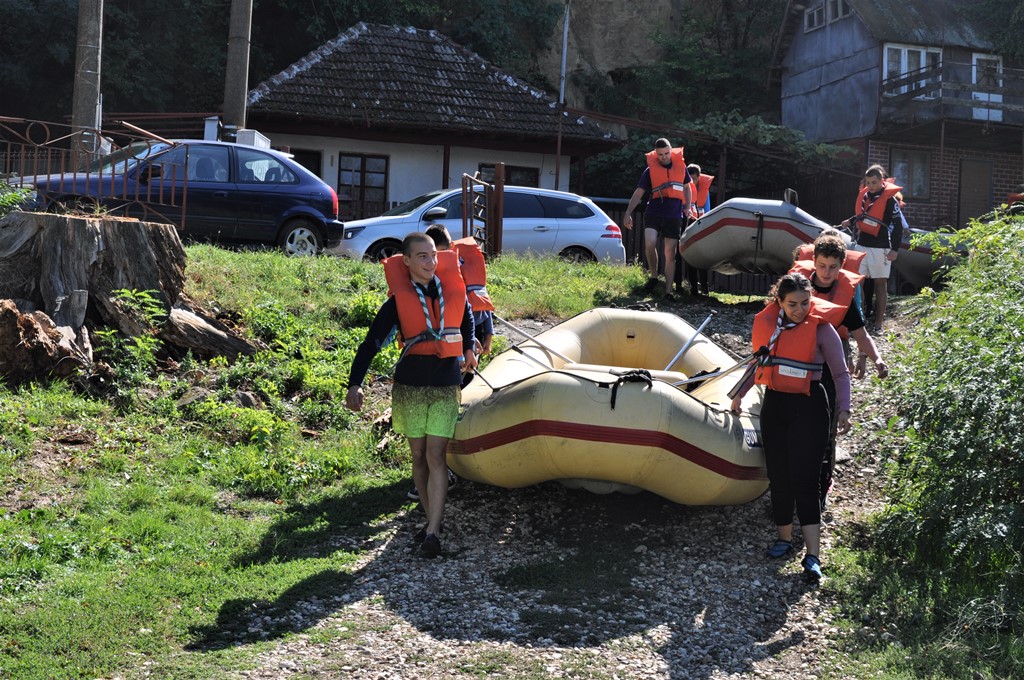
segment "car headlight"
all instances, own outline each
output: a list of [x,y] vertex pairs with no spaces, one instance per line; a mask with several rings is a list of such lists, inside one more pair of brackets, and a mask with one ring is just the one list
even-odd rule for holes
[[352,228],[345,228],[343,236],[344,240],[349,240],[353,238],[363,231],[366,227],[356,227]]

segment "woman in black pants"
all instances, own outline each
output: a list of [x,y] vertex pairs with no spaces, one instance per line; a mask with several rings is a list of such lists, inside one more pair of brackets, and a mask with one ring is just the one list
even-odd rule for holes
[[764,385],[765,391],[760,414],[761,432],[771,493],[772,512],[779,538],[766,551],[770,557],[784,557],[793,553],[792,522],[794,505],[807,551],[802,563],[806,579],[817,581],[821,579],[819,474],[824,451],[828,443],[831,417],[828,397],[821,383],[822,364],[827,362],[836,385],[839,433],[845,433],[850,428],[850,376],[839,335],[825,317],[832,303],[813,297],[811,282],[801,274],[786,274],[773,287],[771,301],[754,319],[752,338],[755,359],[732,395],[731,411],[739,414],[743,397],[754,384]]

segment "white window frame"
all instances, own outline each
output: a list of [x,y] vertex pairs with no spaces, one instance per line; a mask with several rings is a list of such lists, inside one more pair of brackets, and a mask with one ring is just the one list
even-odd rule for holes
[[819,4],[805,10],[804,15],[804,31],[805,33],[822,28],[825,24],[825,5],[820,3]]
[[828,5],[827,14],[829,23],[848,17],[852,14],[852,10],[847,0],[828,0]]
[[[882,73],[884,82],[894,76],[890,75],[892,61],[890,50],[898,50],[900,61],[898,68],[898,75],[905,75],[924,66],[918,66],[912,69],[908,65],[913,62],[915,53],[919,64],[922,60],[926,64],[934,59],[940,68],[942,64],[942,49],[938,48],[915,45],[892,43],[885,43],[883,47]],[[893,96],[907,92],[908,87],[904,86],[895,91],[886,91],[886,96]],[[914,99],[933,99],[938,95],[919,95]],[[918,82],[922,85],[926,84],[926,79]]]
[[[1003,102],[1003,95],[1001,91],[1003,85],[1003,61],[1001,56],[987,53],[973,53],[972,58],[972,84],[979,87],[990,85],[1000,91],[996,92],[981,90],[972,92],[972,99],[988,102],[997,103]],[[973,120],[984,120],[990,122],[1003,122],[1003,112],[999,110],[986,108],[973,108],[972,113]],[[979,64],[984,62],[990,62],[994,67],[994,71],[983,71]],[[982,79],[989,79],[995,81],[991,83],[983,83]]]

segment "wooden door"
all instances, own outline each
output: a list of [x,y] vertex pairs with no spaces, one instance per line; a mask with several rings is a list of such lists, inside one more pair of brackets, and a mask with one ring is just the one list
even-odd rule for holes
[[991,161],[968,159],[962,159],[960,165],[958,226],[964,226],[969,219],[978,217],[990,211],[993,206],[993,166]]

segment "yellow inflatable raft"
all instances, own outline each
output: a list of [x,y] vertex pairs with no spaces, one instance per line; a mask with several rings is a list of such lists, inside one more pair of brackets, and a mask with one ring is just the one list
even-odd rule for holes
[[748,392],[741,417],[730,413],[728,391],[741,377],[740,363],[679,316],[660,312],[597,308],[583,313],[500,354],[463,391],[459,421],[448,449],[448,464],[460,477],[510,489],[552,480],[598,492],[649,490],[677,503],[692,505],[740,504],[755,499],[768,489],[759,432],[760,388]]

